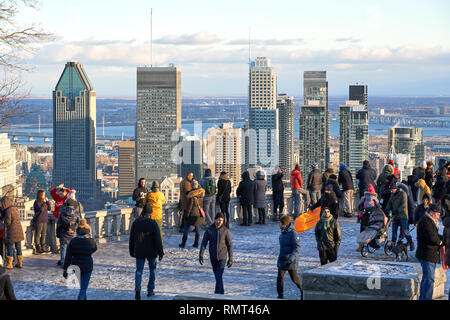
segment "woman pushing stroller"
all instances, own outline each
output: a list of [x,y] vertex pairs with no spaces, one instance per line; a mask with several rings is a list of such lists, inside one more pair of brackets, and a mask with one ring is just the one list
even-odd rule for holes
[[[382,209],[378,199],[375,189],[372,184],[369,184],[368,189],[364,194],[364,195],[360,200],[357,207],[361,210],[358,216],[358,222],[360,222],[360,232],[364,231],[364,230],[369,224],[369,218],[371,210],[369,209],[376,207]],[[356,251],[360,252],[362,249],[364,244],[360,243]]]

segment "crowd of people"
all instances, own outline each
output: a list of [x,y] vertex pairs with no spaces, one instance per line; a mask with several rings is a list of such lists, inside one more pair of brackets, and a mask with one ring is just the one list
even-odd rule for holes
[[[391,159],[384,167],[379,176],[366,160],[355,176],[358,181],[359,203],[354,205],[355,186],[351,173],[343,163],[338,170],[330,163],[323,174],[313,162],[304,187],[298,163],[289,175],[293,207],[292,218],[284,213],[285,170],[278,166],[271,176],[273,199],[273,220],[278,221],[281,232],[279,238],[280,252],[277,264],[278,272],[276,285],[279,299],[283,299],[283,280],[286,270],[303,295],[297,272],[299,256],[300,240],[293,227],[293,221],[303,213],[301,208],[312,210],[320,208],[320,219],[314,230],[321,265],[336,261],[342,236],[338,220],[340,216],[349,217],[368,208],[378,207],[392,219],[392,234],[391,239],[394,243],[406,239],[411,252],[416,248],[410,232],[410,227],[417,228],[417,245],[416,256],[422,266],[423,274],[419,299],[432,299],[436,265],[441,262],[441,246],[448,248],[444,261],[450,264],[450,162],[433,171],[433,162],[424,162],[406,179],[400,181],[400,172]],[[233,263],[233,254],[229,207],[233,187],[227,172],[222,172],[217,182],[210,169],[206,169],[203,177],[198,182],[190,171],[181,182],[179,204],[181,241],[179,248],[185,248],[190,231],[194,231],[195,235],[192,247],[199,248],[199,264],[204,265],[203,255],[208,245],[211,266],[216,280],[215,294],[224,294],[223,274],[226,267],[230,268]],[[34,233],[34,255],[49,252],[60,255],[57,264],[63,268],[63,277],[68,278],[71,264],[80,268],[80,290],[78,299],[85,299],[94,263],[91,255],[98,249],[90,227],[81,215],[83,208],[76,198],[76,192],[61,185],[48,192],[55,203],[53,207],[44,190],[38,190],[33,208],[35,213],[31,223]],[[141,300],[141,284],[146,259],[150,273],[146,296],[154,296],[157,261],[164,258],[162,218],[163,206],[166,201],[157,181],[153,181],[150,190],[146,188],[146,180],[141,177],[132,197],[135,202],[129,240],[129,255],[136,259],[135,286],[135,299]],[[25,239],[18,211],[9,197],[5,196],[0,200],[1,208],[0,241],[5,244],[7,254],[1,253],[5,264],[0,269],[0,299],[15,299],[10,279],[5,270],[23,267],[21,242]],[[256,224],[266,224],[266,206],[267,180],[263,171],[257,171],[253,181],[246,170],[236,190],[242,210],[242,226],[252,226],[255,211]],[[366,217],[357,214],[361,232],[365,227]],[[444,226],[444,235],[439,235],[439,218]],[[309,202],[301,206],[303,197]],[[59,249],[55,239],[59,238]],[[200,243],[201,231],[204,237]]]

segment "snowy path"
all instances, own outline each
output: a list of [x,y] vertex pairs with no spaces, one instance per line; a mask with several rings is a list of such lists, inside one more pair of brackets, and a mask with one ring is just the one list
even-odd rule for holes
[[[225,294],[238,295],[271,298],[277,298],[276,285],[277,269],[276,264],[279,248],[278,240],[279,232],[278,223],[270,222],[267,226],[255,225],[251,227],[233,226],[231,230],[233,239],[234,261],[232,268],[225,270],[224,277]],[[206,251],[204,267],[198,264],[198,249],[192,248],[194,234],[191,232],[185,249],[177,248],[182,234],[164,235],[165,255],[162,262],[158,262],[155,295],[152,299],[172,299],[175,295],[187,292],[213,293],[215,282],[209,261],[208,253]],[[113,242],[99,245],[99,249],[94,255],[94,270],[88,292],[88,300],[113,300],[134,299],[134,283],[135,261],[128,253],[128,242]],[[24,257],[24,269],[10,271],[18,299],[39,300],[54,300],[76,299],[79,290],[68,288],[62,274],[62,269],[56,266],[57,255]],[[355,218],[340,218],[343,239],[339,252],[339,260],[360,259],[362,255],[355,251],[356,245],[355,239],[359,231],[359,225],[355,223]],[[300,235],[301,245],[299,267],[300,272],[320,265],[313,230]],[[299,299],[299,292],[286,274],[285,279],[285,299]],[[382,249],[376,252],[367,259],[392,261],[393,257],[386,257]],[[145,289],[148,281],[148,268],[143,278],[142,288]],[[450,286],[450,281],[447,281],[446,293]],[[415,257],[409,260],[415,262]],[[414,257],[414,252],[409,255]],[[412,233],[414,240],[416,235]]]

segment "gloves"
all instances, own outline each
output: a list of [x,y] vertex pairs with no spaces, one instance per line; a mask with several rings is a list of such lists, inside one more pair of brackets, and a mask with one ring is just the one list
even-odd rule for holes
[[203,257],[201,256],[199,256],[199,261],[200,265],[203,265],[204,261]]
[[230,268],[231,268],[233,262],[232,259],[229,259],[227,263],[227,267]]
[[160,255],[159,256],[159,261],[161,261],[162,260],[164,255],[162,254]]
[[63,272],[63,276],[66,280],[68,276],[68,274],[66,270],[65,269]]

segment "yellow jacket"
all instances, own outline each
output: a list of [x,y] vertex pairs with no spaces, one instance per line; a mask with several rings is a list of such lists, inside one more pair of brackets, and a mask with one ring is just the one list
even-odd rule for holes
[[152,212],[151,219],[155,220],[159,220],[162,219],[162,212],[163,204],[166,202],[164,194],[162,192],[156,191],[158,192],[149,192],[146,197],[146,201],[150,204],[152,208]]
[[416,184],[419,189],[418,192],[418,204],[422,204],[423,202],[423,196],[427,193],[430,197],[431,200],[431,191],[424,179],[420,179]]

